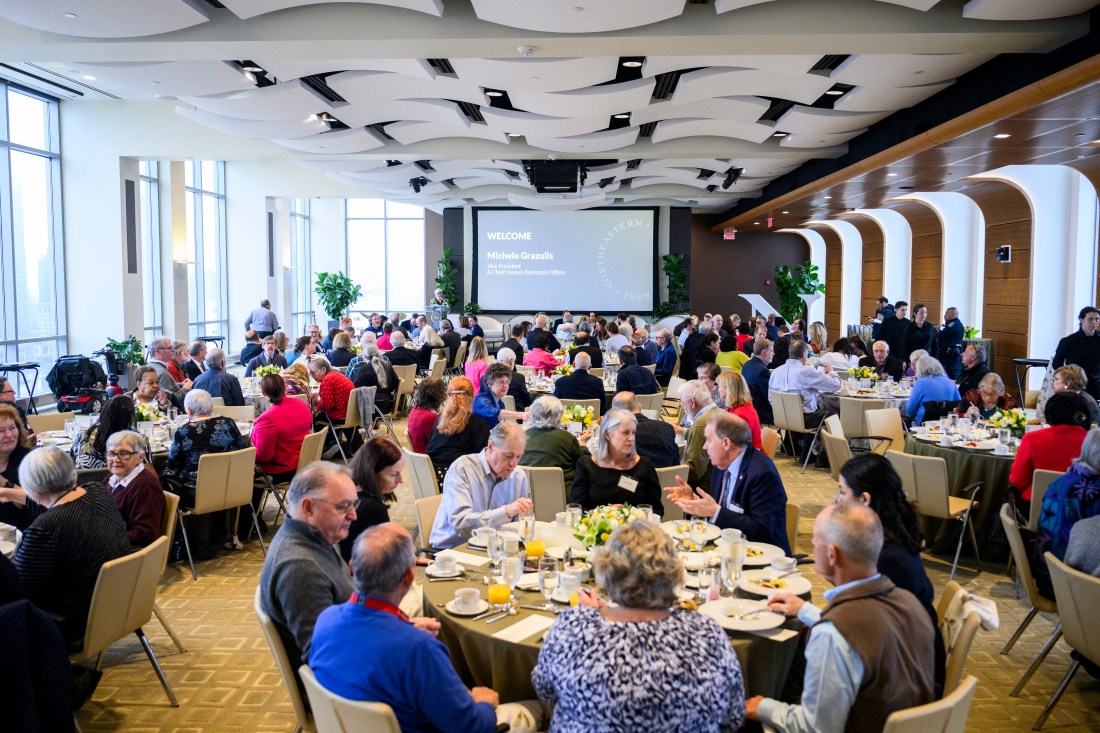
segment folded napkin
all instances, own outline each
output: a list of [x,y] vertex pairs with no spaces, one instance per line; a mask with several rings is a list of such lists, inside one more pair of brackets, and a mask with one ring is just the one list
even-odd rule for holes
[[952,599],[941,621],[949,652],[954,645],[965,621],[971,613],[977,613],[981,621],[982,628],[988,630],[996,630],[999,626],[999,616],[995,602],[991,599],[959,590]]
[[492,637],[515,643],[521,642],[536,634],[540,634],[554,623],[555,618],[537,614],[533,614],[493,634]]
[[453,550],[447,550],[448,554],[454,556],[459,564],[465,565],[480,566],[487,564],[489,562],[489,558]]
[[783,642],[794,637],[798,636],[799,632],[794,630],[779,627],[771,629],[748,631],[742,633],[749,633],[778,642]]

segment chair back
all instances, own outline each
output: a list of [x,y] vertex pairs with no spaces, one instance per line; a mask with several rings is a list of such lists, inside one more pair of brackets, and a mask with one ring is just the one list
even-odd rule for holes
[[75,414],[66,412],[58,412],[54,413],[30,414],[26,416],[27,423],[34,432],[40,434],[47,431],[64,430],[66,423],[75,419]]
[[248,421],[253,420],[257,417],[254,406],[214,406],[211,413],[216,416],[224,416],[237,421]]
[[446,363],[445,355],[443,355],[444,349],[435,349],[432,353],[428,371],[430,377],[435,378],[442,379]]
[[523,466],[522,469],[527,475],[534,507],[535,520],[552,523],[556,521],[556,514],[565,511],[567,500],[567,491],[564,481],[564,473],[561,467],[531,467]]
[[323,451],[324,442],[328,432],[327,426],[316,432],[306,435],[303,440],[296,469],[296,471],[301,471],[309,465],[321,459]]
[[825,430],[837,437],[847,437],[848,433],[844,429],[841,421],[839,415],[829,415],[824,419]]
[[[959,685],[971,645],[981,622],[979,615],[975,612],[971,612],[966,618],[953,644],[948,650],[946,662],[946,673],[944,687],[944,695],[950,694]],[[944,643],[947,644],[947,629],[944,620],[946,613],[955,595],[962,590],[960,585],[955,581],[949,580],[936,606],[937,615],[939,619],[944,638]]]
[[421,548],[430,549],[430,534],[443,496],[438,495],[415,499],[414,503],[417,517],[418,534]]
[[405,395],[411,395],[415,388],[416,384],[415,380],[417,367],[414,363],[407,365],[397,365],[392,367],[396,375],[400,381],[394,397],[395,407],[399,405]]
[[796,547],[798,532],[798,525],[800,505],[788,501],[785,506],[786,529],[790,548],[792,553],[796,552]]
[[1029,511],[1028,529],[1033,532],[1037,531],[1039,518],[1045,493],[1053,481],[1064,474],[1064,472],[1038,469],[1033,472],[1032,483],[1032,493]]
[[84,469],[77,469],[77,485],[92,482],[97,482],[104,483],[110,475],[108,468],[88,468]]
[[308,406],[311,406],[310,396],[306,394],[295,394],[287,396],[301,401]]
[[943,519],[952,518],[953,514],[950,508],[950,490],[946,462],[943,458],[911,455],[910,459],[913,481],[916,491],[915,495],[909,494],[910,501],[916,501],[919,512],[923,515]]
[[601,367],[590,367],[589,374],[596,377],[603,378],[605,374],[605,368]]
[[464,364],[468,349],[467,341],[462,341],[456,351],[451,367],[453,369],[462,369]]
[[899,408],[887,408],[885,409],[870,409],[864,411],[864,419],[865,435],[883,436],[891,439],[890,448],[897,451],[903,451],[905,444],[905,432]]
[[1044,555],[1049,568],[1066,644],[1092,662],[1100,659],[1100,629],[1092,615],[1100,605],[1100,579],[1066,565],[1049,552]]
[[882,733],[964,733],[974,693],[977,686],[977,678],[970,674],[953,692],[939,700],[921,706],[895,711],[887,719]]
[[770,427],[762,426],[762,444],[763,452],[770,458],[774,459],[780,440],[780,435],[778,431]]
[[516,411],[516,407],[515,400],[514,396],[510,395],[504,395],[501,399],[501,401],[504,405],[504,409],[511,411]]
[[401,733],[397,719],[391,707],[383,703],[352,701],[335,694],[321,686],[308,666],[303,664],[298,670],[312,708],[318,733]]
[[884,401],[879,399],[864,399],[849,397],[839,397],[839,418],[842,425],[844,435],[849,438],[865,436],[870,434],[865,423],[864,415],[868,410],[877,409],[883,409],[885,405]]
[[535,375],[535,367],[517,364],[515,367],[516,371],[525,375]]
[[785,392],[769,391],[773,407],[774,421],[777,427],[799,433],[813,432],[806,427],[804,414],[802,396],[797,392]]
[[249,447],[241,450],[222,453],[208,453],[200,457],[196,481],[195,506],[191,513],[197,515],[240,507],[251,502],[253,485],[256,451],[255,447]]
[[211,397],[211,402],[214,407],[225,406],[224,398],[219,396]]
[[847,440],[843,437],[835,435],[829,432],[822,431],[819,436],[823,442],[829,463],[830,474],[834,480],[839,480],[839,470],[852,456],[850,446]]
[[687,481],[689,474],[689,468],[685,463],[674,466],[656,469],[662,492],[663,521],[683,519],[685,514],[682,509],[670,500],[668,496],[663,490],[665,488],[678,486],[677,477]]
[[640,394],[635,396],[642,410],[649,410],[660,411],[663,405],[664,397],[663,393],[658,392],[653,394]]
[[152,616],[157,585],[163,572],[169,547],[167,537],[158,537],[153,543],[131,554],[105,563],[100,569],[92,599],[82,648],[73,658],[83,659],[100,653],[121,638],[135,631],[148,622]]
[[440,493],[435,471],[430,457],[425,454],[416,453],[408,449],[402,448],[408,469],[413,491],[414,499],[420,499],[439,495]]
[[655,375],[655,371],[656,365],[654,364],[649,364],[647,365],[642,365],[643,368],[649,370],[651,373]]
[[1020,581],[1027,595],[1029,603],[1035,608],[1047,613],[1055,613],[1059,610],[1057,604],[1039,593],[1031,567],[1030,557],[1014,513],[1011,506],[1006,503],[1000,509],[999,516],[1009,544],[1011,554],[1019,575]]
[[346,375],[347,369],[348,369],[347,365],[343,365],[345,366],[333,366],[332,368],[337,371],[341,373]]
[[665,394],[665,398],[677,401],[679,401],[679,393],[680,387],[688,381],[676,376],[671,376]]
[[[180,497],[172,492],[164,491],[165,507],[161,525],[161,535],[166,537],[171,543],[178,518],[177,511],[180,501]],[[164,555],[164,560],[161,570],[161,575],[165,572],[168,561],[169,554],[167,551]]]
[[561,398],[562,407],[568,408],[575,405],[579,405],[583,407],[592,407],[593,411],[596,416],[600,416],[602,413],[602,400],[598,399],[575,399]]
[[307,710],[301,694],[296,673],[292,666],[283,641],[275,624],[261,606],[261,589],[257,587],[254,597],[254,609],[265,638],[274,657],[276,665],[290,699],[291,704],[297,719],[298,726],[304,731],[315,731],[313,718]]
[[965,404],[963,400],[927,400],[922,403],[924,408],[923,421],[933,421],[938,420],[948,415],[959,406]]

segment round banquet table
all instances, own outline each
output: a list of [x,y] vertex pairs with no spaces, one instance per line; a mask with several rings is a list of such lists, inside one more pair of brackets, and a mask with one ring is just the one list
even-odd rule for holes
[[[907,434],[904,452],[914,455],[940,457],[945,461],[952,496],[964,497],[963,489],[980,480],[985,486],[974,496],[980,504],[970,513],[983,560],[1006,562],[1010,550],[999,519],[1000,506],[1004,503],[1009,487],[1008,477],[1015,455],[999,456],[989,452],[979,452],[956,448],[943,447],[935,443],[921,441]],[[959,535],[963,528],[961,522],[921,518],[932,553],[952,556],[957,546]],[[972,551],[968,542],[963,542],[963,555]]]
[[[491,624],[452,615],[443,606],[453,598],[456,590],[462,587],[477,587],[481,592],[481,599],[487,600],[487,586],[480,582],[483,576],[474,571],[489,569],[489,565],[468,569],[465,581],[428,582],[421,567],[417,569],[418,579],[424,588],[424,614],[441,622],[439,637],[447,646],[455,669],[467,685],[488,686],[499,693],[501,703],[536,698],[531,681],[531,674],[537,662],[544,630],[518,643],[495,638],[494,634],[532,615],[551,615],[547,612],[519,608],[518,614]],[[798,635],[780,642],[749,633],[727,631],[741,666],[747,697],[759,694],[775,698],[779,697],[793,660],[798,651]],[[538,590],[526,591],[517,589],[515,594],[521,606],[543,604],[545,599]],[[485,551],[462,544],[455,551],[483,556]],[[782,628],[798,631],[803,627],[797,619],[791,617]],[[737,589],[738,597],[760,599]]]

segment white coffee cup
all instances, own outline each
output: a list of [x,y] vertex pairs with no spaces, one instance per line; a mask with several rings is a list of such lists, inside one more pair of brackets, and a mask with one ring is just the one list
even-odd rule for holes
[[941,438],[939,445],[945,447],[949,447],[952,445],[952,441],[948,435],[944,434]]
[[456,609],[462,612],[471,612],[477,609],[480,598],[480,591],[476,588],[461,588],[456,591],[454,601]]
[[569,512],[562,511],[555,514],[555,519],[557,524],[563,526],[567,526],[569,522]]
[[781,572],[787,572],[792,570],[797,566],[797,561],[795,558],[787,557],[780,557],[772,560],[771,563],[771,567],[775,570]]
[[437,570],[441,572],[452,572],[457,566],[457,558],[451,553],[443,552],[435,555],[435,565]]
[[479,545],[487,546],[490,538],[497,533],[493,527],[479,527],[474,530],[473,534],[477,539]]

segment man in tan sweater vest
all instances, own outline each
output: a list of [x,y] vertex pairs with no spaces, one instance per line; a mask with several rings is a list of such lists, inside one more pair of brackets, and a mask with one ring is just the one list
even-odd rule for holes
[[835,587],[824,593],[828,603],[822,611],[789,593],[779,593],[768,603],[773,610],[798,617],[811,629],[806,648],[806,667],[801,704],[791,705],[757,695],[746,702],[746,716],[764,722],[784,733],[828,733],[881,731],[889,713],[933,701],[934,634],[930,618],[915,597],[878,573],[876,566],[883,542],[882,526],[873,509],[854,505],[831,505],[818,514],[813,533],[815,569]]

